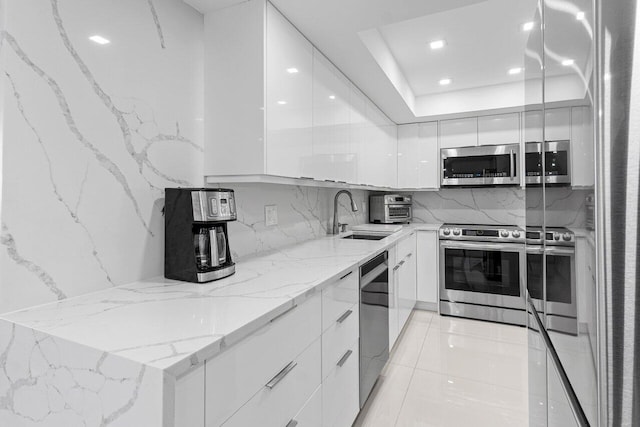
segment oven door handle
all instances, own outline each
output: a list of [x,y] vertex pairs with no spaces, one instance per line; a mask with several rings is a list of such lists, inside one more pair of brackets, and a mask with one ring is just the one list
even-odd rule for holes
[[525,250],[525,245],[516,243],[498,243],[476,242],[463,242],[441,241],[440,244],[441,248],[454,249],[483,250],[501,251],[524,252]]
[[545,252],[549,255],[565,255],[570,256],[575,254],[575,248],[570,248],[550,247],[546,247]]

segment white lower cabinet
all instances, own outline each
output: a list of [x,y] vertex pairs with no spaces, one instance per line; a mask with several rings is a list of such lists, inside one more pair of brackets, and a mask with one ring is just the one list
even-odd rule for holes
[[175,387],[175,406],[174,427],[204,427],[205,423],[204,415],[205,411],[205,366],[203,364],[198,367],[177,380]]
[[285,427],[322,427],[322,385],[320,385],[298,413],[287,423]]
[[397,256],[399,268],[396,273],[398,277],[397,281],[398,285],[397,292],[398,318],[398,327],[399,333],[403,329],[416,303],[416,267],[415,263],[416,241],[416,236],[414,234],[399,242],[397,248]]
[[391,351],[399,335],[398,318],[398,282],[399,276],[398,271],[399,267],[396,262],[397,256],[396,257],[397,250],[396,246],[388,249],[389,271],[388,278],[389,282],[388,287],[388,295],[389,337],[389,350]]
[[402,331],[416,303],[416,234],[414,233],[400,242],[394,247],[389,250],[390,269],[389,276],[389,349],[392,349],[399,335]]
[[[318,339],[264,385],[252,399],[222,425],[226,427],[245,427],[249,426],[278,427],[285,426],[298,413],[321,382],[320,368],[321,350],[320,338]],[[256,353],[254,357],[259,358],[261,353]]]
[[417,231],[417,238],[416,262],[417,280],[417,301],[428,304],[428,307],[437,312],[438,296],[439,248],[438,231],[433,231]]
[[176,387],[174,427],[243,427],[250,426],[273,427],[316,427],[327,426],[346,427],[351,426],[359,411],[359,285],[357,269],[353,269],[326,286],[323,290],[302,303],[275,317],[270,323],[177,380]]
[[[321,295],[316,295],[287,313],[275,319],[271,323],[205,363],[206,391],[206,426],[212,427],[221,425],[257,393],[263,393],[268,389],[267,385],[274,377],[291,363],[296,361],[301,353],[317,340],[318,352],[317,377],[320,378],[320,349],[319,338],[321,334]],[[289,415],[293,416],[302,405],[304,401]],[[295,376],[294,371],[302,371],[298,365],[290,374]],[[309,397],[317,385],[316,383],[305,398]]]
[[359,340],[357,339],[348,346],[343,354],[337,361],[333,362],[333,368],[323,380],[322,392],[323,394],[323,427],[348,427],[352,425],[359,412]]

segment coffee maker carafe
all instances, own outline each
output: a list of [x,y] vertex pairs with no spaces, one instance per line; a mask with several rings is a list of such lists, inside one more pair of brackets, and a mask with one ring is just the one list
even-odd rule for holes
[[235,273],[235,265],[231,258],[228,239],[227,223],[236,220],[236,213],[234,191],[229,189],[181,188],[166,188],[165,193],[165,278],[201,283],[223,278]]

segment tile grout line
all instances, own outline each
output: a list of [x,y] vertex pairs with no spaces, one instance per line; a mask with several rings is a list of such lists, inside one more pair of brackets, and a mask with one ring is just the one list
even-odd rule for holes
[[396,427],[406,400],[407,395],[415,374],[417,364],[424,347],[426,340],[427,335],[431,327],[432,322],[433,318],[431,318],[427,326],[427,330],[424,336],[422,345],[418,354],[418,358],[413,368],[412,369],[411,376],[404,394],[400,408],[395,418],[393,426]]

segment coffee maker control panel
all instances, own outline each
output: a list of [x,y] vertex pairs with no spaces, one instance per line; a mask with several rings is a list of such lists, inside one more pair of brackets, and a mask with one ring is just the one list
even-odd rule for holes
[[192,191],[191,195],[192,197],[193,216],[195,221],[232,221],[237,219],[237,215],[236,210],[234,194],[232,190],[218,189],[207,189],[205,190]]

